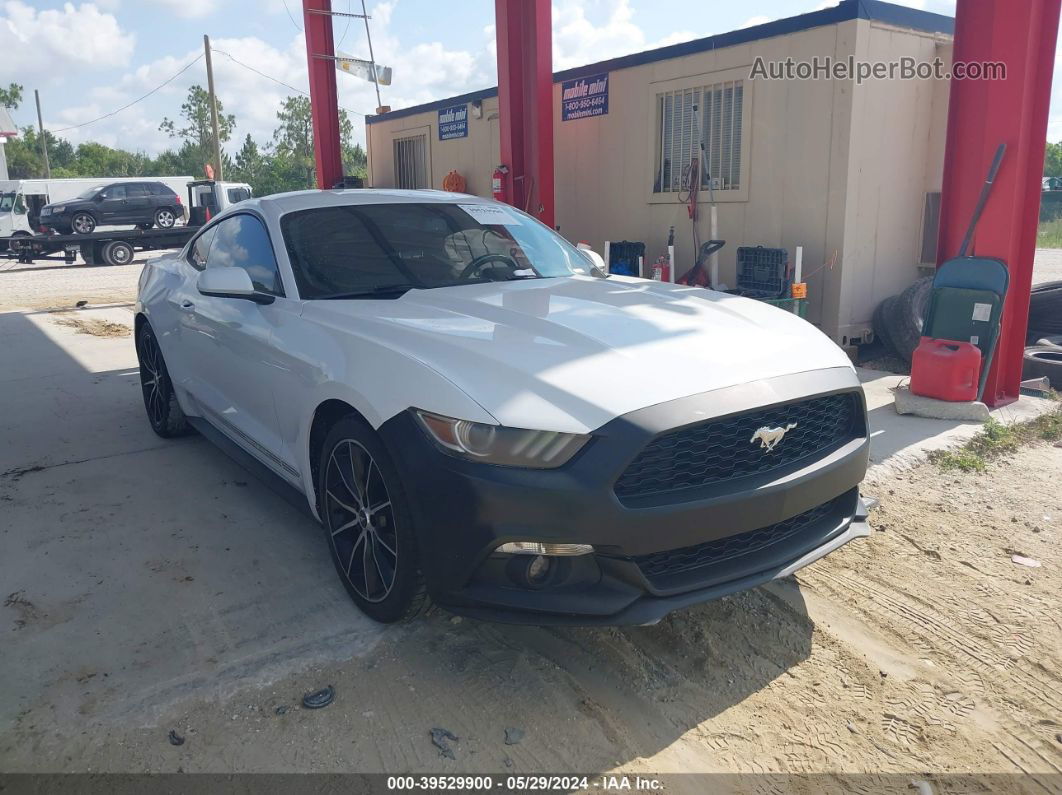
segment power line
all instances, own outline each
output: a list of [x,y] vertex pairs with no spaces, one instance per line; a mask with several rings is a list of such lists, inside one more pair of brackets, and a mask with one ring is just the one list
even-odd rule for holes
[[287,0],[282,0],[283,5],[289,19],[298,32],[302,32],[303,28],[296,23],[294,18],[289,9],[287,4]]
[[[308,97],[311,96],[308,92],[293,86],[240,61],[229,53],[219,49],[212,47],[212,51],[225,56],[238,65],[291,90]],[[344,107],[343,110],[363,117],[368,114]]]
[[88,121],[56,130],[51,130],[48,132],[59,133],[89,125],[113,116],[123,111],[149,97],[181,75],[197,62],[205,56],[200,54],[177,72],[173,75],[142,96],[123,106],[115,110]]

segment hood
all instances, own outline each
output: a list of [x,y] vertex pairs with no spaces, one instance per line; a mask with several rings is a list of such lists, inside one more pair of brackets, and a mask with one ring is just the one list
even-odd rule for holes
[[[704,289],[636,279],[573,277],[490,283],[411,291],[396,300],[306,301],[303,317],[369,338],[427,364],[463,390],[503,425],[580,433],[588,432],[627,412],[698,393],[787,374],[852,365],[841,349],[813,326],[790,313],[762,303]],[[415,405],[431,409],[428,394]]]

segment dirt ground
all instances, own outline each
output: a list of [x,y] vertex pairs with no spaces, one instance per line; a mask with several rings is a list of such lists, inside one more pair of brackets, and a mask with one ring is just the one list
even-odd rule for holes
[[[1062,531],[1062,449],[1043,443],[1025,449],[983,475],[942,473],[929,463],[887,480],[869,479],[867,491],[882,498],[872,520],[875,532],[783,582],[675,614],[653,627],[596,630],[511,627],[454,618],[442,612],[393,630],[367,655],[233,693],[223,700],[182,704],[149,725],[115,725],[93,721],[99,694],[83,705],[84,727],[52,726],[46,703],[26,711],[0,745],[5,770],[120,771],[343,771],[534,772],[549,771],[706,772],[1062,772],[1062,623],[1059,542]],[[335,687],[335,703],[312,712],[300,707],[301,694],[328,685]],[[443,727],[458,737],[449,760],[431,742],[430,729]],[[1012,563],[1013,554],[1042,562],[1036,569]],[[505,745],[506,728],[524,733],[517,744]],[[179,748],[166,741],[171,728],[186,740]],[[33,610],[15,601],[17,613]]]
[[[116,713],[108,708],[124,687],[119,669],[77,664],[77,648],[68,649],[62,689],[79,694],[75,719],[58,710],[47,692],[24,706],[0,732],[0,771],[421,772],[840,772],[1031,773],[1054,776],[1042,788],[1058,786],[1062,757],[1062,448],[1039,442],[990,467],[986,475],[945,473],[928,463],[901,472],[879,469],[869,476],[864,492],[880,497],[871,538],[858,540],[785,581],[674,614],[653,627],[613,629],[512,627],[459,619],[439,610],[409,625],[389,628],[362,652],[243,685],[198,689],[153,708]],[[44,633],[64,618],[37,605],[33,593],[3,590],[0,611],[0,666],[7,633]],[[137,268],[118,268],[126,286],[45,286],[18,303],[65,307],[95,290],[108,301],[127,301]],[[319,711],[301,708],[302,694],[328,685],[335,687],[335,703]],[[3,490],[0,514],[26,497],[16,478]],[[449,730],[451,758],[431,742],[432,728]],[[1012,562],[1015,554],[1042,563],[1032,568]],[[184,743],[168,740],[171,729]]]

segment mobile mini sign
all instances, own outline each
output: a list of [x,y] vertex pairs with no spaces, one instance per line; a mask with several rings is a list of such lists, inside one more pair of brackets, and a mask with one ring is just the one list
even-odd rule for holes
[[468,133],[468,108],[466,104],[439,109],[437,123],[439,140],[446,140],[467,137]]
[[600,74],[562,82],[562,106],[561,113],[562,121],[568,121],[588,117],[602,116],[608,114],[608,87],[609,73]]

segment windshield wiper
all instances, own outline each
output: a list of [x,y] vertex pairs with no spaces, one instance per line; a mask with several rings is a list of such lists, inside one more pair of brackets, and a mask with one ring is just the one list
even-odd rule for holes
[[402,284],[382,285],[350,292],[333,294],[319,297],[319,300],[326,300],[333,299],[337,300],[359,298],[376,298],[399,297],[415,287],[411,284],[406,283]]

